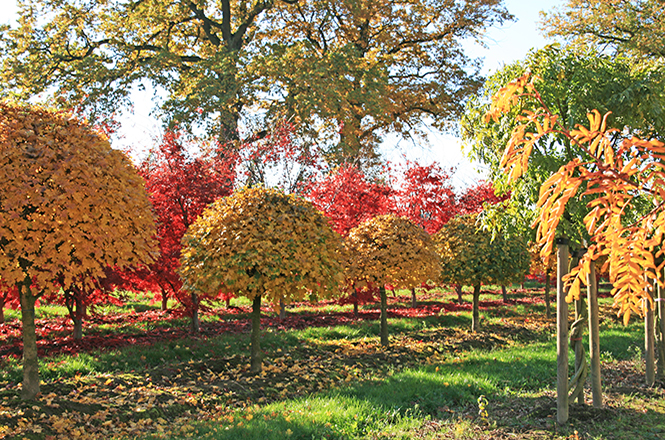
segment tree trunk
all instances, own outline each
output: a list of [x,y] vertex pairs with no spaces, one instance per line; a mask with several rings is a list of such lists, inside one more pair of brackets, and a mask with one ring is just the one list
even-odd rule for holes
[[411,290],[411,306],[412,308],[416,308],[417,306],[416,289],[414,286]]
[[548,319],[551,318],[551,314],[550,291],[550,273],[548,268],[545,273],[545,288],[544,292],[545,298],[546,312],[546,316]]
[[590,374],[593,404],[595,408],[602,408],[602,391],[600,361],[599,330],[599,310],[597,296],[597,283],[595,271],[595,266],[592,262],[590,266],[590,272],[587,278],[587,294],[589,313],[588,317],[589,333]]
[[562,425],[566,423],[569,417],[568,386],[568,306],[565,300],[566,294],[564,287],[563,278],[568,272],[568,241],[560,238],[557,242],[557,420],[558,424]]
[[168,308],[168,293],[166,289],[162,288],[161,291],[161,309],[162,311],[166,311]]
[[381,312],[380,323],[380,334],[381,344],[385,347],[389,347],[389,340],[387,320],[387,296],[385,286],[381,286],[380,291]]
[[501,285],[501,289],[502,293],[503,302],[506,303],[508,302],[507,289],[505,285]]
[[4,293],[2,297],[0,297],[0,324],[4,324],[5,320],[4,310],[5,304],[5,300]]
[[192,307],[191,326],[193,333],[200,333],[200,321],[198,312],[199,306],[198,300],[198,296],[195,292],[191,294],[192,303]]
[[231,306],[231,298],[229,294],[226,298],[226,307],[228,310]]
[[20,288],[21,315],[22,323],[23,349],[23,377],[21,397],[24,400],[32,400],[36,398],[40,391],[40,386],[38,356],[36,340],[35,311],[35,306],[36,298],[30,291],[31,281],[28,277]]
[[655,355],[654,332],[655,328],[654,317],[654,311],[650,301],[646,297],[643,301],[645,309],[645,365],[645,372],[646,384],[651,387],[655,382]]
[[280,298],[279,305],[280,305],[279,318],[280,320],[284,320],[286,317],[286,306],[283,299]]
[[260,344],[261,307],[261,296],[257,295],[253,300],[251,319],[252,330],[251,335],[251,361],[250,372],[255,373],[259,373],[262,368],[262,358]]
[[472,332],[476,332],[480,330],[479,302],[480,291],[481,285],[477,284],[473,286],[473,301],[472,324]]
[[85,314],[82,298],[81,300],[81,292],[77,292],[74,298],[74,308],[72,318],[74,326],[73,333],[73,338],[76,340],[81,340],[83,336],[82,333],[83,321]]
[[463,294],[462,289],[462,285],[458,285],[460,284],[456,285],[455,284],[455,289],[458,296],[458,303],[461,304],[463,303],[463,299],[462,294]]
[[656,297],[656,308],[658,313],[657,338],[656,342],[658,355],[658,361],[657,378],[660,380],[665,380],[665,296],[663,293],[663,289],[657,283]]

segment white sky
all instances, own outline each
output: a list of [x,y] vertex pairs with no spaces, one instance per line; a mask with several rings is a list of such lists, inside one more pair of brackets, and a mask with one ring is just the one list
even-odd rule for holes
[[[553,8],[564,4],[565,0],[505,0],[506,7],[516,17],[516,21],[505,24],[503,27],[490,29],[486,35],[487,49],[470,44],[467,49],[467,54],[472,57],[484,58],[484,72],[489,73],[504,65],[524,57],[531,48],[541,48],[548,43],[538,31],[539,11],[549,11]],[[480,164],[471,163],[463,154],[460,140],[450,135],[431,128],[429,132],[429,145],[414,145],[410,142],[398,140],[394,137],[389,136],[382,146],[382,152],[389,161],[400,162],[405,155],[408,160],[417,160],[425,165],[437,160],[444,168],[456,167],[457,171],[452,180],[456,187],[461,188],[471,185],[484,176]],[[149,93],[136,97],[134,104],[134,113],[121,119],[122,124],[119,143],[123,146],[131,144],[137,148],[147,147],[162,134],[159,123],[150,117],[151,104]],[[0,23],[12,23],[17,13],[16,0],[0,0]]]

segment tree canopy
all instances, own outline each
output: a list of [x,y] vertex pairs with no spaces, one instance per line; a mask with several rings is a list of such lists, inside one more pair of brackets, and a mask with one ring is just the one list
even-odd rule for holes
[[611,46],[620,52],[629,52],[642,55],[661,58],[665,57],[665,4],[659,0],[569,0],[566,4],[553,12],[544,14],[544,27],[551,36],[559,36],[563,38],[584,44],[594,44],[600,46]]
[[289,119],[306,135],[329,147],[326,156],[332,162],[376,160],[374,149],[382,133],[392,131],[408,135],[428,117],[438,125],[460,114],[463,100],[481,85],[474,62],[465,56],[460,43],[465,38],[479,38],[486,27],[510,18],[499,0],[410,0],[405,2],[333,0],[305,1],[294,0],[246,2],[237,0],[168,2],[161,0],[117,2],[41,1],[20,3],[19,27],[0,33],[1,81],[5,92],[28,98],[46,92],[58,95],[66,106],[76,105],[94,120],[110,116],[127,104],[133,87],[156,86],[156,97],[163,120],[184,129],[195,126],[223,141],[238,140],[239,120],[258,133]]
[[[491,96],[507,83],[526,72],[531,72],[545,106],[557,116],[561,125],[569,130],[586,121],[586,114],[595,107],[602,112],[612,111],[608,121],[627,130],[623,135],[635,134],[648,137],[665,135],[665,72],[656,65],[637,64],[627,58],[604,55],[589,49],[549,47],[532,52],[523,60],[507,66],[492,75],[485,84],[482,95],[471,99],[462,121],[462,134],[473,158],[489,165],[490,176],[500,192],[510,190],[510,203],[499,210],[486,210],[485,217],[494,216],[492,220],[508,229],[531,237],[530,226],[537,216],[535,205],[539,196],[538,191],[543,182],[563,164],[582,154],[579,146],[555,131],[550,136],[537,138],[533,144],[530,165],[519,180],[510,179],[500,162],[506,145],[509,141],[517,124],[514,118],[523,110],[532,109],[533,102],[525,100],[506,113],[489,122],[484,117],[490,106]],[[559,227],[561,232],[576,242],[589,239],[581,221],[587,210],[584,201],[568,204]]]

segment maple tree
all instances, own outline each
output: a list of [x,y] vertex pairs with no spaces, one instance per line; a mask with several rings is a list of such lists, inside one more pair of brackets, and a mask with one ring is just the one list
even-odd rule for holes
[[128,159],[122,153],[111,148],[106,137],[93,131],[84,124],[62,113],[2,102],[0,108],[0,181],[4,190],[0,196],[0,279],[4,287],[17,287],[20,296],[23,331],[23,398],[32,399],[40,392],[34,314],[36,300],[49,290],[93,289],[95,279],[103,276],[106,267],[111,266],[123,268],[151,262],[155,257],[153,237],[155,231],[154,220],[142,180]]
[[346,164],[334,169],[321,179],[313,182],[307,187],[306,196],[313,204],[317,208],[330,218],[334,229],[343,236],[347,236],[351,230],[360,224],[378,215],[387,214],[392,208],[392,197],[393,191],[390,186],[384,183],[372,182],[360,168],[354,165]]
[[620,52],[631,52],[652,57],[665,57],[665,25],[662,18],[665,13],[665,6],[662,1],[656,0],[568,0],[563,7],[552,12],[544,14],[544,26],[549,35],[563,38],[584,44],[592,44],[600,46],[610,45]]
[[156,261],[140,271],[120,274],[124,280],[122,287],[139,291],[147,289],[160,292],[162,301],[162,309],[166,309],[166,301],[172,295],[184,306],[187,313],[191,318],[193,331],[199,331],[198,312],[201,302],[216,296],[220,292],[207,292],[202,296],[181,290],[182,284],[178,272],[182,238],[188,228],[210,203],[231,193],[234,185],[236,158],[230,155],[223,155],[218,148],[203,149],[198,147],[199,154],[195,156],[191,153],[192,146],[187,143],[180,132],[167,131],[164,135],[161,143],[150,151],[148,155],[139,166],[139,173],[145,180],[150,199],[158,218],[157,235],[161,255]]
[[386,285],[390,285],[394,288],[410,289],[439,276],[439,260],[429,235],[421,228],[408,219],[389,214],[377,216],[353,228],[344,242],[347,250],[346,274],[347,282],[355,287],[364,288],[379,288],[381,301],[381,344],[385,346],[389,344],[388,338]]
[[395,188],[393,195],[395,202],[391,211],[399,216],[407,218],[431,234],[435,233],[456,214],[459,202],[450,183],[451,171],[444,171],[437,162],[424,166],[416,162],[407,162],[406,167],[399,177],[393,179]]
[[331,229],[326,218],[307,201],[294,195],[287,195],[275,189],[254,187],[243,189],[215,202],[191,225],[184,237],[180,271],[186,289],[196,293],[227,291],[249,298],[252,302],[251,372],[260,372],[262,364],[260,349],[260,308],[263,298],[279,308],[280,301],[286,304],[309,297],[324,298],[333,295],[342,280],[342,267],[339,260],[342,249],[341,236]]
[[509,238],[499,235],[494,237],[487,231],[483,231],[477,221],[478,214],[457,216],[445,225],[434,235],[433,240],[441,262],[441,278],[444,283],[473,286],[473,298],[472,331],[478,331],[480,327],[479,304],[480,289],[482,284],[507,284],[522,278],[528,269],[530,260],[525,243],[513,238]]

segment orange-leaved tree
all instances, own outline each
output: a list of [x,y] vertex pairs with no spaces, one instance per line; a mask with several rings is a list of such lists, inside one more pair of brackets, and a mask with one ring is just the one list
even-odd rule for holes
[[238,296],[244,296],[252,300],[251,372],[260,372],[262,363],[260,352],[260,308],[263,297],[279,307],[280,301],[286,304],[312,296],[319,298],[331,296],[338,291],[337,286],[342,282],[342,266],[340,262],[342,249],[341,236],[331,229],[328,219],[309,202],[294,195],[288,195],[278,190],[261,187],[253,187],[240,190],[230,196],[220,199],[206,209],[190,227],[184,237],[180,271],[184,289],[196,292],[231,292]]
[[358,287],[379,288],[381,300],[381,344],[385,346],[389,344],[388,336],[386,284],[399,288],[410,289],[430,280],[438,279],[440,270],[439,261],[429,234],[408,219],[392,215],[382,215],[373,218],[352,229],[345,241],[347,262],[346,275],[348,282]]
[[479,300],[481,285],[493,283],[503,285],[522,280],[529,267],[529,255],[526,245],[518,238],[511,239],[501,235],[493,237],[490,232],[481,230],[477,222],[478,214],[457,216],[441,228],[434,237],[434,242],[441,261],[441,280],[447,284],[468,285],[473,286],[472,332],[480,329]]
[[47,291],[76,289],[95,289],[95,280],[104,276],[104,269],[110,266],[124,268],[151,262],[155,257],[155,224],[149,201],[141,179],[127,157],[119,151],[112,149],[106,137],[66,114],[39,108],[0,102],[0,241],[0,281],[3,285],[16,287],[20,294],[23,340],[23,377],[22,398],[33,399],[40,393],[35,324],[35,301]]
[[651,279],[663,285],[662,271],[663,264],[657,264],[657,258],[663,255],[662,241],[665,230],[665,144],[657,140],[643,140],[633,136],[624,136],[621,131],[606,126],[607,117],[594,110],[588,114],[589,128],[579,125],[571,131],[560,124],[557,116],[546,106],[527,73],[501,89],[493,99],[492,108],[485,118],[497,120],[500,114],[518,105],[531,109],[522,112],[502,158],[502,164],[509,173],[512,180],[519,179],[527,169],[532,150],[538,141],[554,134],[562,135],[582,153],[565,164],[542,185],[537,205],[540,209],[537,221],[537,240],[541,247],[541,256],[544,260],[551,254],[560,219],[570,199],[586,196],[590,197],[588,214],[584,217],[584,224],[591,238],[587,252],[566,278],[568,290],[567,301],[580,298],[581,285],[586,284],[592,263],[606,257],[604,267],[608,272],[616,304],[626,324],[632,313],[642,314],[645,303],[650,310],[653,306]]

